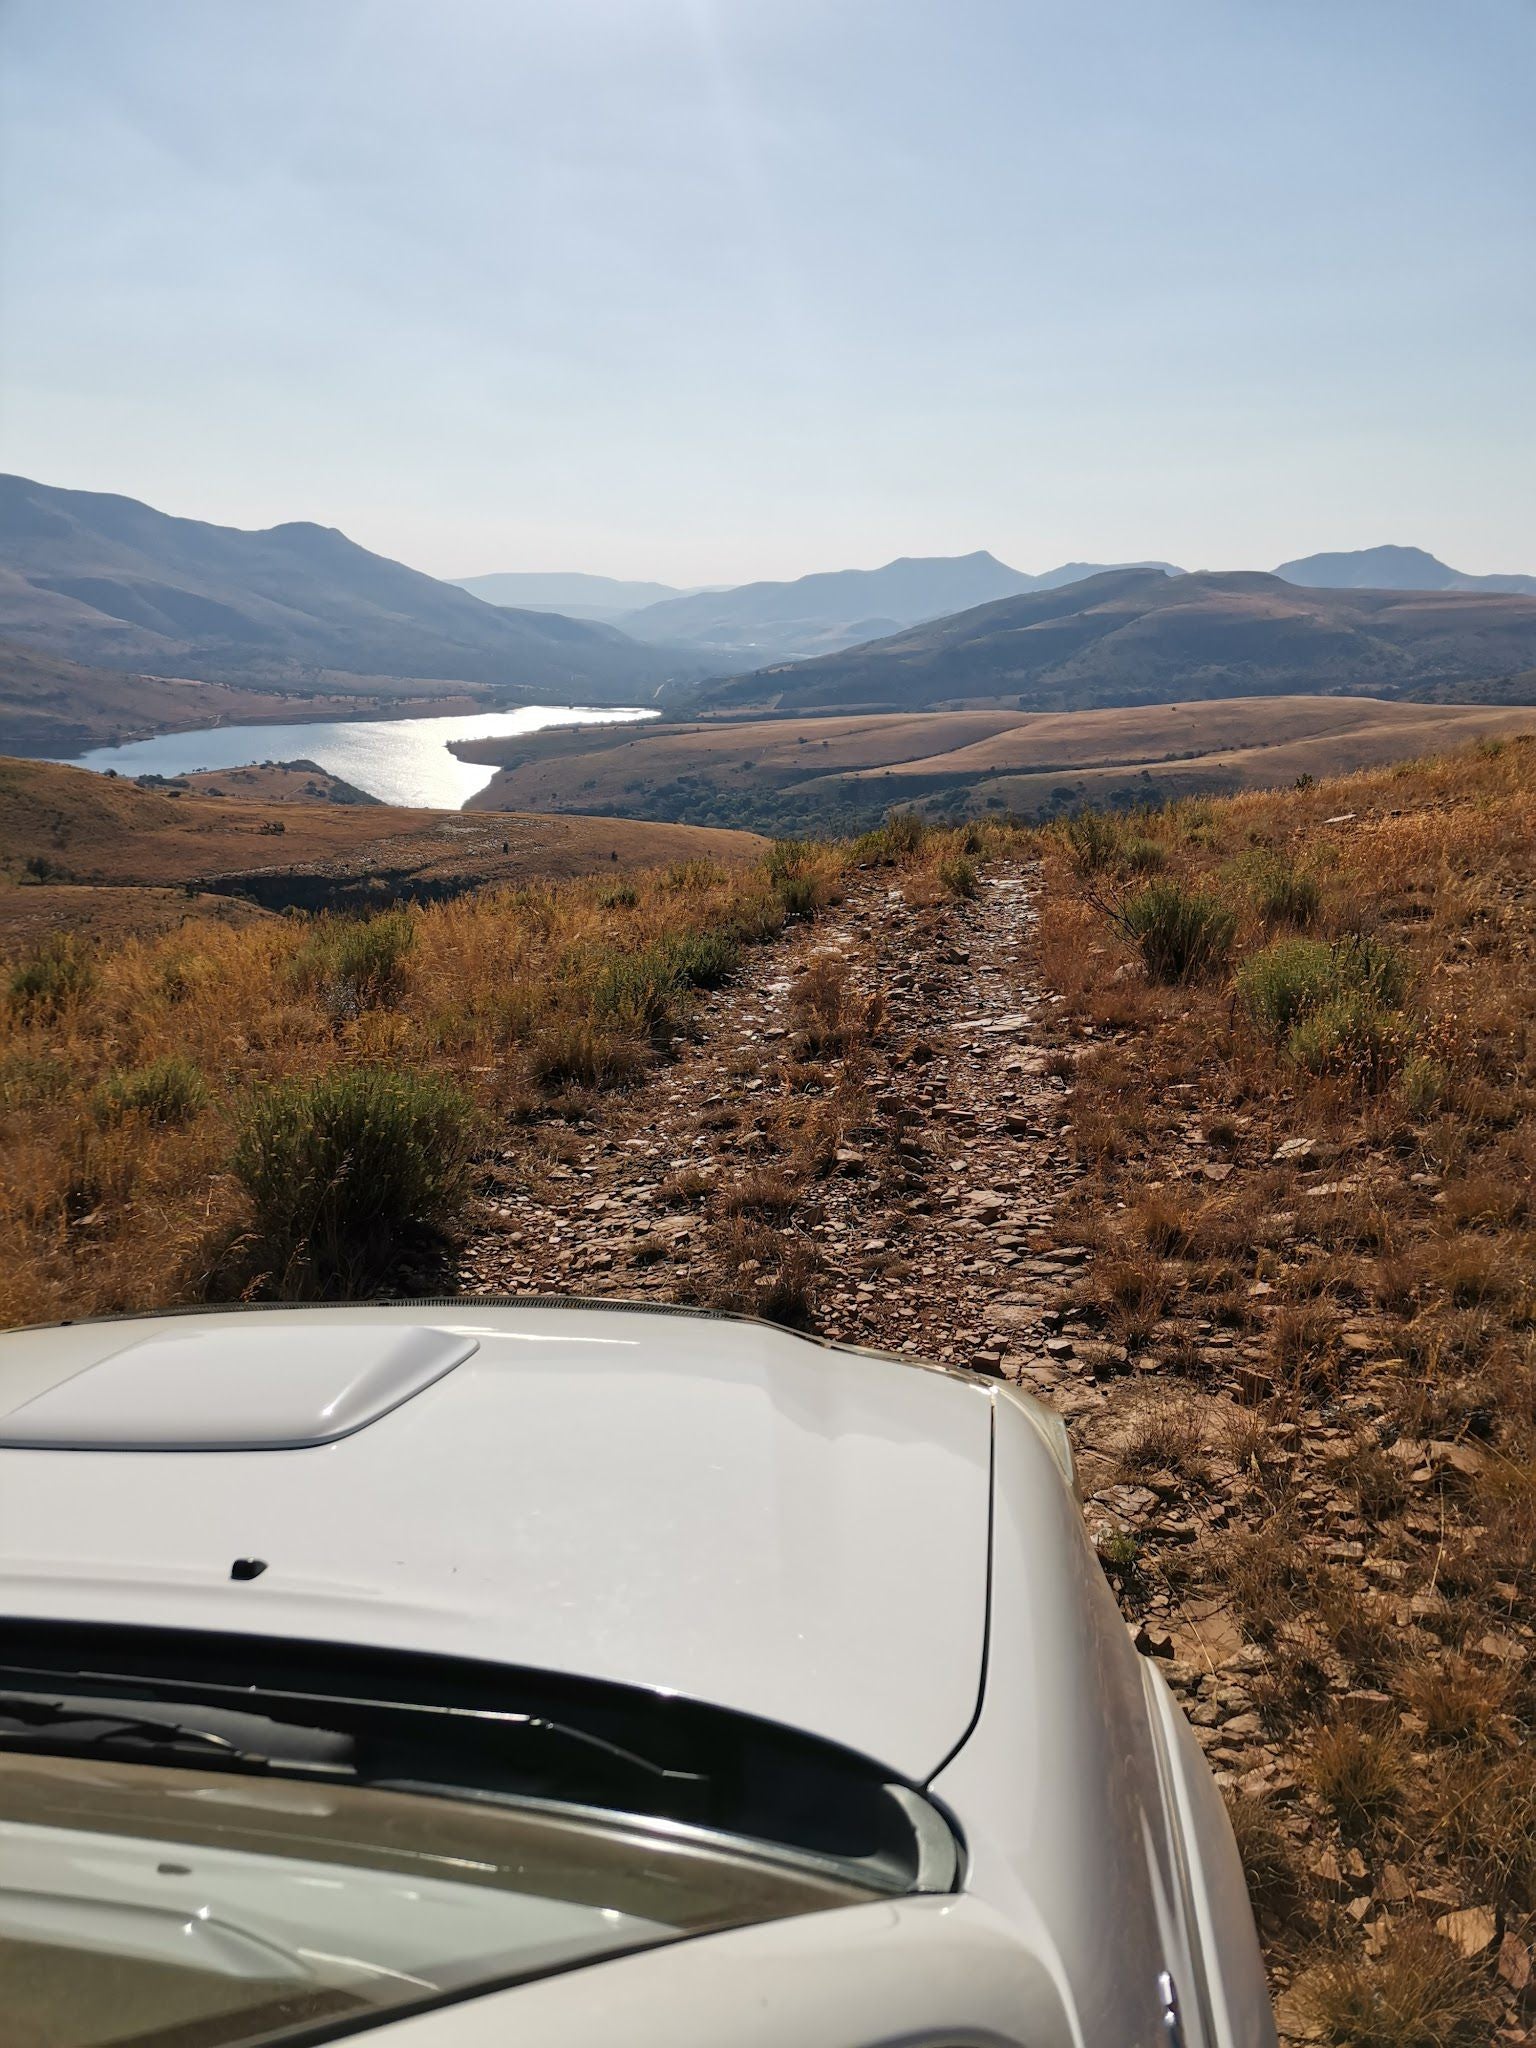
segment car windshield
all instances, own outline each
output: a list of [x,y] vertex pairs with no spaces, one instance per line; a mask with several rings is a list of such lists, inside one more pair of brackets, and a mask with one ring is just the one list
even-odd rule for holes
[[534,1975],[693,1934],[841,1905],[870,1894],[852,1884],[655,1828],[437,1796],[75,1756],[0,1754],[0,1956],[9,2048],[115,2048],[131,2043],[188,2048],[260,2043]]
[[328,2037],[389,2016],[680,1938],[950,1883],[954,1842],[928,1802],[860,1759],[751,1718],[622,1688],[448,1660],[134,1631],[94,1632],[89,1669],[72,1631],[52,1629],[14,1647],[0,1668],[0,1967],[8,2048],[223,2048]]

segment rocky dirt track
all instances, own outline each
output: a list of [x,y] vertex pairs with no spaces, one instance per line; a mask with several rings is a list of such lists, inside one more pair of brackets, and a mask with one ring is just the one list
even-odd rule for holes
[[[766,1168],[779,1164],[856,1064],[861,1104],[832,1153],[801,1179],[775,1220],[807,1279],[809,1321],[825,1335],[1060,1387],[1064,1376],[1051,1354],[1072,1347],[1048,1328],[1046,1302],[1079,1255],[1043,1252],[1044,1229],[1072,1170],[1062,1137],[1064,1081],[1051,1075],[1035,1022],[1049,1002],[1031,982],[1025,945],[1031,913],[1028,877],[1014,873],[985,879],[972,903],[910,906],[899,890],[866,884],[813,927],[800,927],[751,959],[744,979],[708,1003],[697,1038],[647,1086],[601,1111],[601,1122],[548,1129],[531,1173],[525,1144],[506,1152],[499,1229],[470,1243],[459,1277],[466,1290],[606,1294],[758,1306],[751,1283],[773,1260],[742,1259],[739,1238],[710,1224]],[[829,960],[846,969],[851,1009],[868,997],[883,1014],[850,1054],[813,1065],[797,1058],[796,985],[807,969]]]

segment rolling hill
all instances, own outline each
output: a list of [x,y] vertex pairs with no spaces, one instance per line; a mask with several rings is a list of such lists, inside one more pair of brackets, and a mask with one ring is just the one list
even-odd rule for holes
[[1282,564],[1273,573],[1291,583],[1312,588],[1365,588],[1381,590],[1477,590],[1498,593],[1536,594],[1536,576],[1519,574],[1478,576],[1457,571],[1420,548],[1389,545],[1355,551],[1316,554]]
[[[654,604],[624,619],[625,630],[640,638],[681,642],[709,652],[775,658],[837,652],[879,638],[897,629],[1022,592],[1051,588],[1098,573],[1098,565],[1067,564],[1037,577],[1017,571],[983,550],[962,557],[901,558],[876,569],[815,573],[789,582],[759,582],[721,591],[707,591]],[[1166,571],[1167,564],[1136,565]]]
[[893,807],[917,806],[944,816],[1003,811],[1028,816],[1093,803],[1141,803],[1176,794],[1279,785],[1429,753],[1475,740],[1536,732],[1536,707],[1426,705],[1342,696],[1260,696],[1044,714],[993,709],[785,717],[567,731],[458,743],[454,751],[500,770],[466,808],[608,813],[798,833],[864,828]]
[[1168,576],[1156,569],[1126,569],[980,606],[851,650],[787,666],[776,665],[676,694],[678,705],[692,713],[891,711],[997,705],[1026,710],[1069,710],[1254,694],[1336,692],[1410,697],[1513,676],[1536,666],[1536,596],[1477,592],[1303,590],[1275,576],[1249,572]]
[[379,909],[395,901],[438,901],[490,884],[626,871],[696,858],[732,864],[757,858],[764,843],[750,834],[666,823],[570,816],[468,818],[462,813],[353,802],[293,801],[274,792],[269,777],[253,796],[212,796],[166,784],[156,788],[52,762],[0,759],[0,955],[59,927],[123,936],[180,922],[230,898],[242,909]]
[[335,688],[338,678],[414,678],[474,683],[503,701],[559,691],[607,702],[631,699],[673,676],[701,673],[702,664],[655,645],[641,646],[609,626],[540,612],[504,610],[356,545],[337,530],[301,522],[252,532],[170,517],[130,498],[56,489],[10,475],[0,478],[0,635],[42,653],[95,667],[250,684],[304,680]]

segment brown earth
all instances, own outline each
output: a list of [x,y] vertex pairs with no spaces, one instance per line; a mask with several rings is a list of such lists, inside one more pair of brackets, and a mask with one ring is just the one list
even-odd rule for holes
[[52,883],[17,886],[0,879],[0,959],[26,955],[56,934],[75,934],[96,944],[115,945],[129,939],[149,939],[190,926],[210,923],[237,930],[277,915],[239,896],[224,896],[182,888],[114,887]]

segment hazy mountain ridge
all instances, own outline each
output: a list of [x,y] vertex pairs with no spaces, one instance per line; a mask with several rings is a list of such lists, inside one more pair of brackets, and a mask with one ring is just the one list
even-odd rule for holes
[[253,532],[173,517],[127,497],[54,489],[17,476],[0,477],[0,635],[53,655],[105,669],[157,671],[235,681],[291,679],[295,674],[438,679],[476,684],[502,695],[570,689],[610,701],[648,690],[691,665],[673,651],[638,645],[610,626],[545,613],[503,610],[353,543],[337,530],[299,521]]
[[507,608],[551,612],[618,625],[632,613],[662,601],[694,595],[698,586],[678,587],[657,582],[631,581],[582,572],[502,572],[447,580],[486,603]]
[[1302,589],[1262,572],[1206,572],[1171,578],[1158,571],[1122,569],[1049,591],[1030,592],[924,624],[859,648],[792,665],[774,665],[676,694],[691,712],[908,710],[994,703],[1030,710],[1060,710],[1281,692],[1342,692],[1400,696],[1486,679],[1508,678],[1536,666],[1536,598],[1498,593]]
[[1315,554],[1281,564],[1273,573],[1290,583],[1313,588],[1351,588],[1389,590],[1460,590],[1536,595],[1536,576],[1521,574],[1473,575],[1453,569],[1426,550],[1409,546],[1386,545],[1362,550]]
[[624,620],[625,629],[639,638],[663,638],[696,646],[705,651],[748,652],[771,658],[837,652],[896,630],[1030,590],[1049,588],[1098,572],[1093,564],[1068,564],[1037,577],[1014,569],[984,550],[956,557],[901,557],[876,569],[818,572],[790,581],[765,581],[658,603]]

